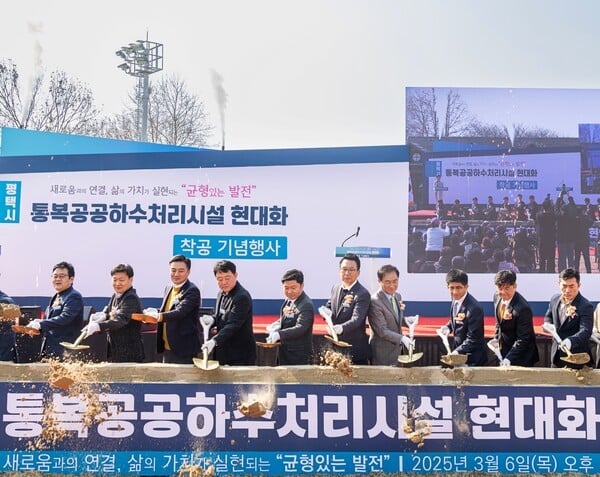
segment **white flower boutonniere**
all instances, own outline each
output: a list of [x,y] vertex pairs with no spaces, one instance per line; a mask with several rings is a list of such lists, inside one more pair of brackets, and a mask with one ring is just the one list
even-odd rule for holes
[[577,314],[577,312],[576,307],[571,304],[567,304],[565,308],[565,316],[570,319],[573,319]]
[[512,311],[511,309],[507,307],[504,312],[504,314],[502,318],[504,320],[512,320],[513,316],[512,315]]
[[342,305],[344,307],[348,307],[352,304],[355,299],[355,295],[351,294],[349,294],[344,297]]
[[459,312],[456,316],[456,321],[461,322],[463,322],[465,320],[466,316],[464,312]]

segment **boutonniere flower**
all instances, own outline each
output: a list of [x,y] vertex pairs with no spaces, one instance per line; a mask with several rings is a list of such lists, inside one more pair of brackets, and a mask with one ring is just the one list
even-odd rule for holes
[[504,314],[502,318],[504,320],[510,320],[514,317],[512,315],[512,311],[511,309],[507,307],[504,312]]
[[576,316],[577,312],[576,307],[571,304],[567,304],[565,308],[565,316],[570,319],[574,318]]
[[176,295],[175,296],[172,305],[176,305],[179,304],[183,297],[183,292],[182,294],[181,292]]
[[460,321],[462,322],[465,318],[466,316],[464,312],[459,312],[456,317],[456,321]]
[[343,304],[345,306],[350,306],[354,300],[355,299],[355,295],[351,294],[349,294],[344,297]]
[[293,306],[289,306],[289,305],[283,308],[283,315],[286,316],[292,316],[295,314],[296,310],[297,309]]
[[60,296],[61,295],[58,295],[53,302],[52,307],[59,307],[63,305],[62,300]]

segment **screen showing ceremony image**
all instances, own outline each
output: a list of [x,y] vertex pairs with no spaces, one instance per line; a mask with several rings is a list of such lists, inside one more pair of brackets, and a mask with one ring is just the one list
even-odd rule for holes
[[410,149],[410,166],[408,238],[408,273],[445,273],[452,268],[460,268],[470,273],[493,273],[506,269],[521,273],[556,273],[567,267],[574,267],[582,273],[600,273],[599,217],[600,211],[600,90],[475,88],[415,88],[406,89],[406,141]]

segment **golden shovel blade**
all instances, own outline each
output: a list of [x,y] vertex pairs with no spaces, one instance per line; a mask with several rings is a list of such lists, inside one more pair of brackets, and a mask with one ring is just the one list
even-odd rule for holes
[[281,343],[279,342],[272,343],[262,342],[258,342],[257,340],[256,345],[259,346],[259,347],[268,349],[275,348],[281,346]]
[[398,358],[398,362],[404,364],[412,363],[418,361],[423,356],[423,352],[417,352],[412,354],[412,359],[410,355],[399,355]]
[[74,351],[85,350],[90,348],[90,346],[88,345],[74,344],[67,342],[60,342],[60,345],[67,349]]
[[566,356],[561,357],[560,359],[566,362],[573,364],[580,364],[582,365],[588,363],[590,360],[590,356],[586,353],[571,353]]
[[143,314],[144,313],[134,313],[131,315],[131,319],[145,323],[150,324],[156,324],[158,321],[158,319],[152,316]]
[[328,335],[324,335],[325,339],[326,339],[335,345],[341,347],[349,347],[353,346],[351,344],[344,341],[336,340],[332,337]]
[[455,355],[449,354],[445,355],[442,355],[440,361],[444,364],[451,367],[464,365],[468,359],[468,355],[457,354]]
[[193,364],[198,368],[207,371],[211,371],[216,369],[220,367],[220,365],[218,361],[212,360],[205,360],[201,358],[193,358]]

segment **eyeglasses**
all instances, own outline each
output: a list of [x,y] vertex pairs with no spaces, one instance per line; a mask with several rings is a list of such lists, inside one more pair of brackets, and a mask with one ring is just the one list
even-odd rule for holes
[[342,268],[339,270],[343,273],[352,273],[358,271],[358,269],[356,268]]
[[52,273],[51,278],[56,279],[63,279],[68,278],[69,275],[67,274],[53,274]]

